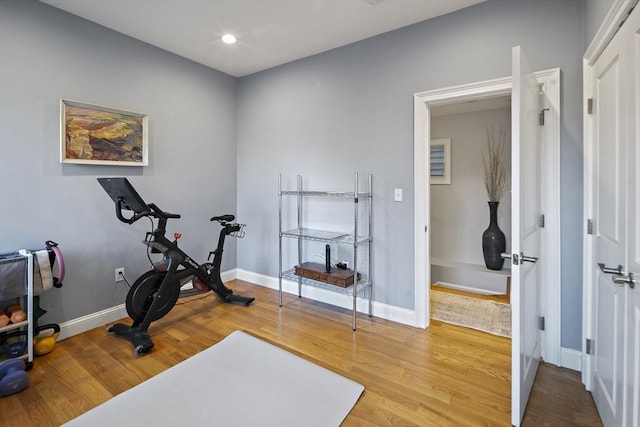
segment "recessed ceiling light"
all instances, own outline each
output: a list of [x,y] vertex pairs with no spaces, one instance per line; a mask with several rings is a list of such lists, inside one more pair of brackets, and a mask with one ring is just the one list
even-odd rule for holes
[[236,42],[236,38],[234,35],[230,34],[224,34],[221,39],[222,39],[223,42],[229,44],[233,44]]

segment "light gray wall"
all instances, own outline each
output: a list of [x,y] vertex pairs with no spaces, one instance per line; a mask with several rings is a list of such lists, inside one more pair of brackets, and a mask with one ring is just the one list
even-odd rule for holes
[[[523,47],[533,68],[539,70],[559,67],[562,71],[561,139],[562,243],[562,346],[574,349],[581,347],[582,295],[581,259],[582,235],[582,121],[581,110],[582,76],[581,59],[584,49],[584,2],[580,0],[549,0],[527,1],[491,0],[457,12],[282,66],[239,79],[237,96],[238,130],[238,213],[259,233],[249,233],[239,246],[237,267],[274,277],[278,275],[278,246],[277,173],[281,172],[291,180],[296,173],[302,173],[318,188],[349,185],[353,171],[374,173],[375,301],[411,309],[414,305],[413,216],[413,94],[417,92],[507,76],[511,74],[511,48],[519,44]],[[404,202],[393,202],[393,188],[404,188]]]
[[[440,116],[431,118],[431,139],[444,138],[451,138],[452,179],[450,185],[431,185],[431,257],[447,260],[484,265],[482,250],[482,234],[489,224],[489,213],[486,193],[483,182],[483,169],[482,156],[486,149],[486,128],[498,130],[502,127],[506,129],[508,138],[505,148],[505,161],[508,172],[511,164],[510,134],[511,116],[510,108]],[[511,212],[510,185],[507,185],[507,190],[500,202],[498,213],[498,223],[506,238],[508,251],[511,246]]]
[[[127,288],[124,284],[114,285],[114,268],[123,267],[130,282],[149,268],[142,239],[151,226],[145,218],[132,226],[116,221],[113,204],[95,179],[102,176],[127,176],[147,202],[154,202],[167,211],[182,214],[182,219],[169,222],[168,232],[182,231],[182,247],[193,256],[204,259],[216,243],[217,229],[208,219],[215,214],[234,213],[236,204],[235,78],[199,65],[33,0],[0,0],[0,183],[0,254],[22,248],[39,249],[48,238],[59,242],[65,257],[67,273],[63,288],[43,294],[42,305],[48,311],[42,322],[62,322],[123,303]],[[75,100],[143,112],[149,115],[150,166],[145,167],[119,167],[60,164],[59,159],[59,98]],[[230,239],[223,269],[235,267],[235,239]]]
[[599,29],[604,19],[609,11],[615,0],[585,0],[585,49],[588,47]]
[[[284,173],[292,186],[295,173],[303,173],[309,186],[323,188],[350,188],[353,171],[374,172],[375,204],[374,212],[376,301],[413,309],[413,93],[427,90],[510,75],[511,46],[522,45],[535,69],[561,68],[563,85],[561,113],[562,267],[562,346],[579,350],[581,337],[582,120],[581,109],[582,74],[581,57],[585,47],[584,0],[489,1],[464,10],[237,80],[32,0],[0,0],[0,178],[5,183],[0,211],[0,252],[41,247],[47,238],[59,241],[66,255],[68,274],[64,288],[44,294],[45,321],[61,322],[121,303],[127,290],[113,284],[113,268],[124,266],[130,279],[147,267],[140,239],[148,228],[144,223],[129,226],[116,221],[111,203],[95,181],[95,177],[128,175],[145,199],[184,216],[169,230],[183,232],[183,247],[194,256],[206,257],[211,226],[207,219],[214,213],[233,211],[237,202],[239,220],[248,223],[246,239],[239,241],[237,267],[277,277],[277,173]],[[59,132],[58,101],[61,97],[146,112],[150,117],[151,166],[141,168],[62,165],[58,162]],[[225,255],[224,270],[236,265],[233,239]],[[393,202],[393,188],[404,188],[404,202]],[[597,0],[589,0],[585,8],[597,15]]]

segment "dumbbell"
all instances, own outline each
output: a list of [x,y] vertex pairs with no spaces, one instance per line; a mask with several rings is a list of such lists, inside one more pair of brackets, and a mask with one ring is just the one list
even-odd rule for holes
[[15,331],[17,332],[5,333],[0,336],[0,346],[5,352],[7,357],[14,358],[21,356],[27,352],[27,347],[28,342],[27,331]]
[[2,309],[0,309],[0,327],[3,327],[9,324],[10,322],[10,318],[4,313]]
[[28,384],[28,375],[25,369],[26,367],[24,361],[20,359],[10,359],[0,363],[0,396],[8,396],[19,392],[25,389]]
[[28,318],[26,314],[19,305],[12,305],[6,308],[6,315],[9,316],[11,322],[14,323],[19,323],[24,321]]

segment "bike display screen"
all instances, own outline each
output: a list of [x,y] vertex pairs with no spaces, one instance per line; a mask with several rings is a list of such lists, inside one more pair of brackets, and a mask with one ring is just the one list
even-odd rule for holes
[[119,202],[122,209],[129,210],[138,213],[143,213],[148,211],[147,205],[128,180],[126,177],[116,177],[114,178],[98,178],[97,180],[110,197],[116,204]]

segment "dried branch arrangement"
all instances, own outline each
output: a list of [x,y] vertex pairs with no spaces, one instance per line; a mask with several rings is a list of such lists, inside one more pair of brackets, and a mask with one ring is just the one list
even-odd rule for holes
[[506,185],[507,171],[504,156],[505,148],[505,144],[507,137],[507,131],[505,127],[502,127],[496,131],[493,127],[490,130],[487,126],[487,141],[486,150],[483,154],[484,176],[484,184],[490,202],[499,202],[506,189]]

